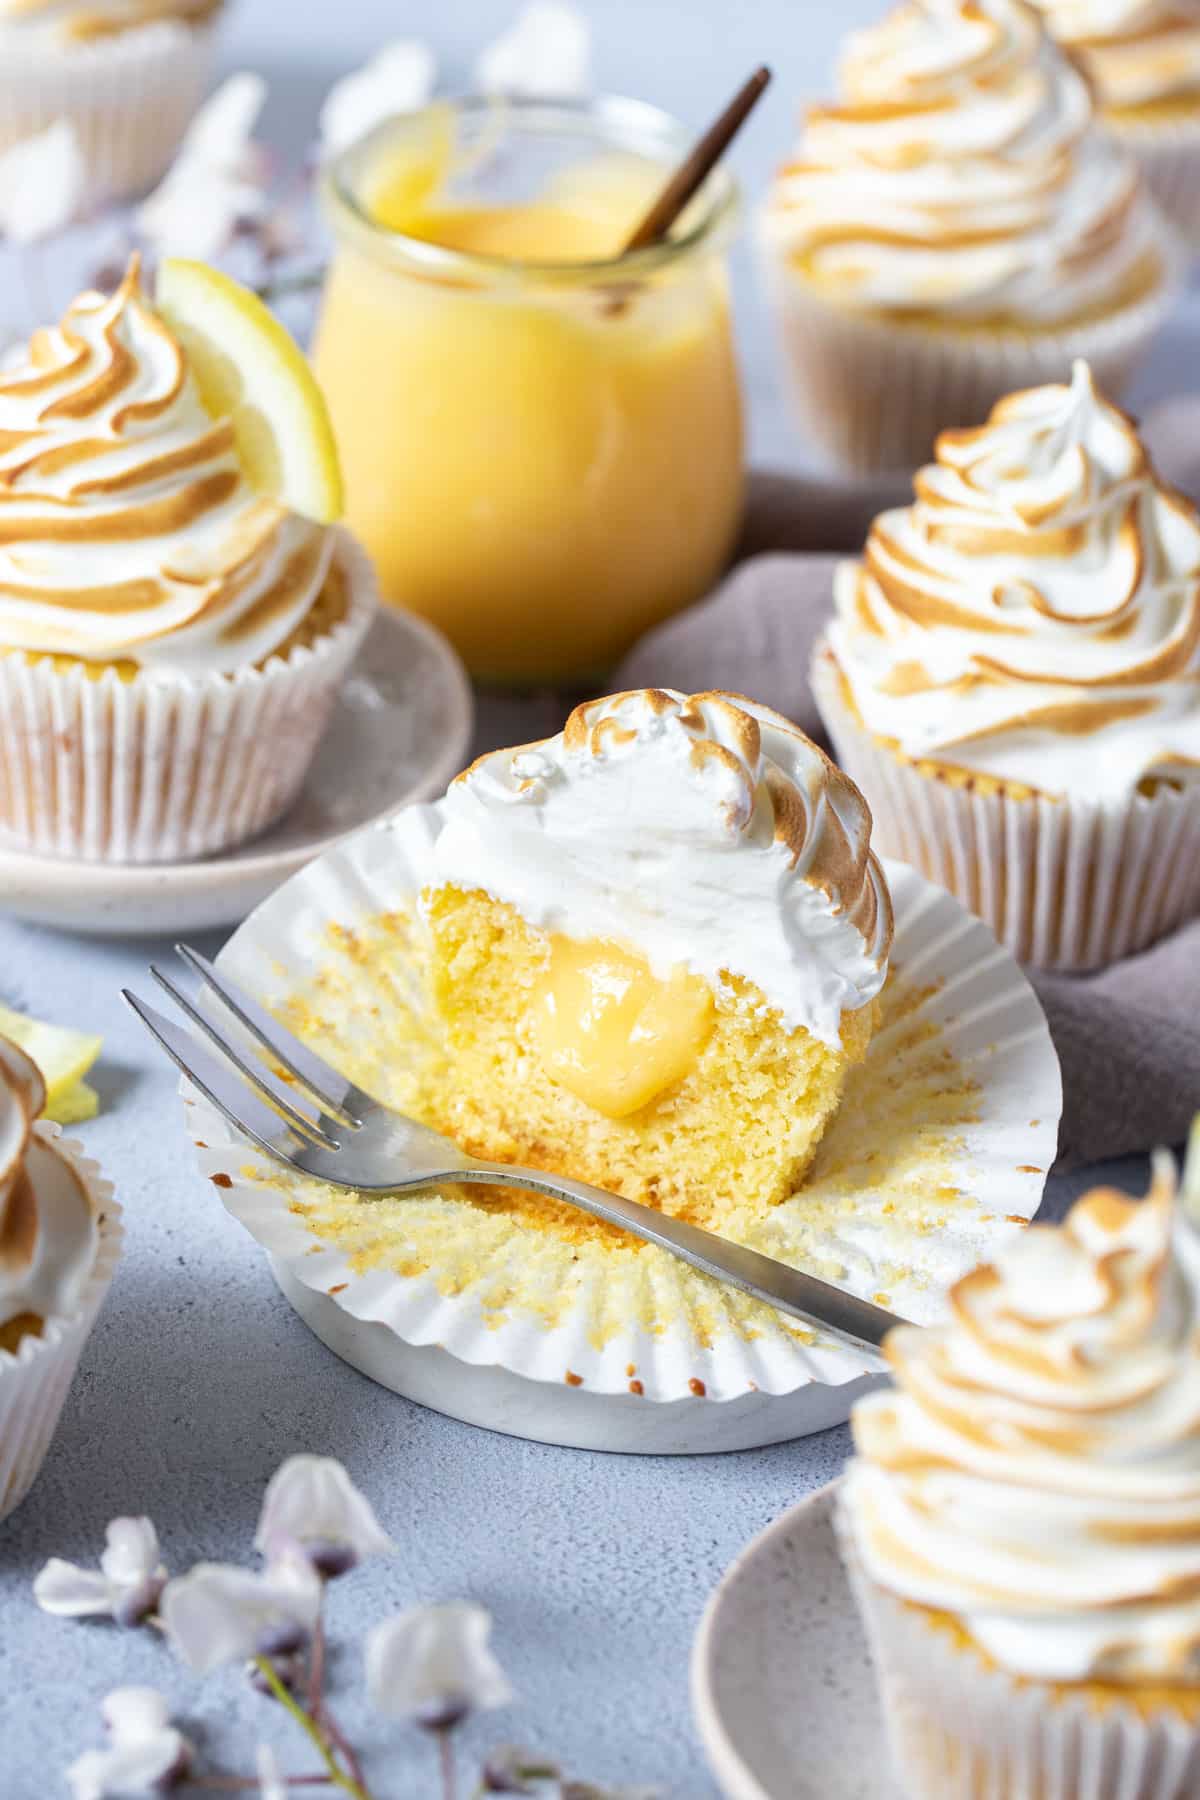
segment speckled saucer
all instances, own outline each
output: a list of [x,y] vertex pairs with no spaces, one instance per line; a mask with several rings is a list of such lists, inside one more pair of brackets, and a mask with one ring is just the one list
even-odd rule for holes
[[694,1645],[691,1672],[694,1715],[711,1769],[726,1800],[903,1800],[891,1778],[883,1723],[865,1638],[835,1542],[832,1509],[838,1485],[833,1482],[792,1508],[750,1544],[723,1578],[709,1602]]
[[187,933],[240,921],[286,880],[349,833],[382,816],[440,793],[467,758],[473,722],[473,699],[467,675],[452,647],[432,625],[410,614],[388,609],[377,618],[339,695],[329,727],[297,802],[268,832],[227,853],[196,862],[127,866],[52,859],[7,848],[0,833],[0,908],[32,922],[95,935],[126,936],[154,932]]

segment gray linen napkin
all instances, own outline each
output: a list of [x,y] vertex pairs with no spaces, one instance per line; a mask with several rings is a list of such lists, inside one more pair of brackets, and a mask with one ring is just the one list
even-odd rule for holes
[[[615,674],[616,689],[665,684],[690,693],[717,687],[743,693],[785,714],[815,736],[823,735],[806,679],[810,650],[831,610],[831,573],[838,557],[804,552],[806,541],[856,548],[878,506],[877,497],[841,497],[840,509],[825,506],[813,485],[772,476],[754,482],[744,548],[751,550],[782,541],[794,554],[752,554],[711,598],[651,633],[628,656]],[[1200,1102],[1200,920],[1147,952],[1086,978],[1029,972],[1046,1012],[1064,1072],[1064,1112],[1060,1133],[1059,1168],[1182,1141]]]

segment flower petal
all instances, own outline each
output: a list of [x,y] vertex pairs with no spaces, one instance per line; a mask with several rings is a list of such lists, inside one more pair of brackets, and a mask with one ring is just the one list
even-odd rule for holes
[[0,233],[18,243],[30,243],[66,228],[83,211],[89,175],[83,151],[73,126],[64,118],[36,135],[19,142],[0,155]]
[[436,80],[436,60],[428,44],[408,38],[389,44],[377,52],[366,64],[332,86],[319,114],[322,154],[333,155],[362,138],[385,119],[425,106],[432,94]]
[[144,1517],[121,1517],[111,1521],[106,1530],[106,1547],[100,1558],[100,1566],[104,1575],[116,1586],[130,1588],[138,1586],[155,1576],[160,1568],[160,1547],[155,1527],[149,1519]]
[[367,1637],[366,1656],[368,1691],[373,1704],[386,1714],[439,1724],[442,1714],[497,1708],[514,1699],[513,1690],[489,1646],[492,1619],[484,1609],[464,1603],[411,1609],[375,1627]]
[[159,187],[141,204],[136,216],[138,228],[161,254],[209,259],[220,251],[240,222],[259,217],[265,208],[262,157],[251,138],[266,96],[266,84],[259,75],[245,72],[229,77],[195,117],[183,141],[178,157]]
[[110,1747],[86,1752],[67,1769],[67,1779],[76,1800],[116,1800],[117,1796],[158,1793],[185,1772],[194,1754],[191,1744],[169,1721],[167,1702],[156,1690],[146,1687],[131,1687],[115,1690],[105,1697],[100,1709],[109,1731]]
[[309,1545],[344,1546],[360,1556],[390,1552],[394,1546],[382,1529],[368,1500],[354,1485],[344,1467],[334,1459],[299,1454],[286,1460],[268,1484],[255,1540],[256,1547],[271,1559]]
[[76,1617],[110,1615],[112,1610],[113,1593],[109,1582],[100,1573],[83,1569],[60,1558],[51,1558],[34,1580],[33,1591],[36,1603],[45,1612],[62,1617]]
[[310,1632],[320,1611],[322,1583],[307,1562],[295,1559],[272,1565],[261,1575],[228,1565],[201,1563],[186,1575],[168,1583],[159,1608],[168,1637],[179,1654],[197,1673],[205,1674],[225,1663],[246,1660],[275,1647],[280,1634],[292,1628],[303,1634]]
[[591,33],[586,18],[566,0],[529,0],[509,30],[483,51],[476,64],[476,83],[483,93],[505,93],[547,98],[565,98],[584,95],[590,90]]

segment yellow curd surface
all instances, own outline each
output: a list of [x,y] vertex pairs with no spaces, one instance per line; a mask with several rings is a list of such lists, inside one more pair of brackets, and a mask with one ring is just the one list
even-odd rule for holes
[[[435,146],[405,163],[392,158],[358,201],[371,223],[340,232],[317,333],[315,364],[332,412],[347,485],[347,521],[373,554],[387,599],[422,613],[446,630],[477,677],[522,682],[586,678],[608,667],[647,627],[703,594],[722,570],[739,524],[743,484],[740,400],[723,267],[708,248],[682,251],[638,281],[626,280],[614,258],[661,181],[664,171],[642,158],[606,154],[571,171],[525,204],[460,204],[445,196],[445,150]],[[431,263],[388,255],[388,244],[466,253]],[[580,268],[599,263],[594,282]]]

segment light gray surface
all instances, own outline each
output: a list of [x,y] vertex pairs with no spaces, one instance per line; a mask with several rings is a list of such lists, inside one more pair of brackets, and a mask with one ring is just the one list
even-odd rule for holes
[[[284,1454],[303,1448],[341,1456],[374,1500],[399,1552],[336,1589],[333,1625],[359,1623],[416,1600],[473,1596],[497,1613],[497,1645],[525,1701],[475,1733],[478,1743],[520,1736],[565,1756],[578,1774],[660,1783],[675,1797],[713,1795],[687,1712],[687,1651],[709,1589],[746,1540],[804,1491],[836,1473],[847,1449],[843,1430],[795,1445],[715,1459],[634,1460],[534,1447],[443,1420],[395,1398],[337,1362],[287,1309],[262,1258],[193,1171],[172,1081],[116,998],[163,943],[89,944],[0,920],[0,997],[105,1033],[104,1116],[78,1133],[116,1181],[127,1214],[128,1252],[80,1373],[48,1464],[29,1501],[0,1531],[0,1800],[40,1800],[66,1790],[58,1771],[98,1735],[95,1702],[120,1681],[161,1684],[204,1749],[229,1767],[249,1768],[258,1736],[295,1750],[292,1736],[234,1674],[195,1682],[149,1636],[53,1622],[33,1608],[28,1585],[47,1554],[93,1558],[111,1515],[145,1509],[157,1520],[171,1564],[247,1555],[262,1485]],[[593,1],[601,82],[654,99],[699,123],[752,62],[769,57],[780,80],[737,154],[742,174],[757,186],[785,143],[797,95],[823,86],[836,30],[876,9],[856,0],[836,8],[790,0]],[[468,0],[440,8],[351,0],[320,9],[309,0],[246,0],[235,10],[228,63],[267,62],[276,73],[271,132],[302,143],[329,75],[359,58],[382,33],[425,32],[441,46],[448,82],[462,83],[474,47],[511,13],[510,0]],[[779,411],[772,365],[743,264],[738,293],[757,458],[794,461],[798,453]],[[375,1762],[381,1796],[434,1792],[429,1751],[373,1724],[355,1698],[344,1705],[346,1721],[369,1746],[400,1746]],[[1163,392],[1178,361],[1178,329],[1156,360]],[[1085,1183],[1080,1176],[1051,1185],[1056,1208]],[[354,1674],[350,1659],[334,1672],[338,1689]],[[1136,1182],[1137,1165],[1109,1173]],[[284,1766],[310,1767],[302,1750]]]

